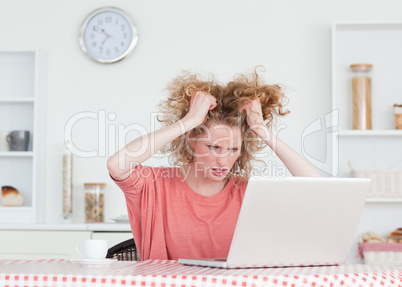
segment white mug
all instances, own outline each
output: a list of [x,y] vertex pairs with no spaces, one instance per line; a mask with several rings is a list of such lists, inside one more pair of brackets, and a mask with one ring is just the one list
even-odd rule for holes
[[[108,244],[107,240],[85,240],[76,244],[76,249],[79,254],[87,259],[98,260],[100,260],[105,259],[108,249]],[[82,243],[83,245],[83,252],[81,252],[80,247]]]

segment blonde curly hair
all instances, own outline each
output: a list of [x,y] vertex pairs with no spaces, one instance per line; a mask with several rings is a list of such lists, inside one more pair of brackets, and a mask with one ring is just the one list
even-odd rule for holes
[[[225,86],[215,80],[214,76],[211,73],[207,79],[203,79],[199,74],[195,74],[185,71],[180,75],[172,80],[167,87],[169,94],[168,98],[159,104],[160,112],[157,120],[162,123],[162,126],[168,126],[180,120],[188,113],[192,96],[198,91],[208,92],[217,99],[217,105],[214,109],[209,111],[203,123],[197,127],[188,132],[189,136],[196,139],[204,132],[204,129],[212,124],[224,124],[231,127],[235,126],[239,128],[241,132],[243,141],[239,158],[234,164],[230,172],[230,175],[243,181],[248,180],[252,168],[251,163],[254,159],[254,154],[263,149],[266,145],[254,132],[250,132],[247,122],[247,117],[245,112],[239,112],[240,107],[259,97],[261,104],[264,122],[268,128],[272,125],[277,117],[286,115],[290,111],[283,111],[283,107],[287,99],[279,85],[268,85],[259,75],[259,68],[265,71],[263,67],[259,66],[255,68],[253,73],[247,74],[239,74]],[[161,152],[165,154],[170,154],[170,163],[174,165],[181,166],[190,163],[193,157],[192,151],[185,133],[164,147]]]

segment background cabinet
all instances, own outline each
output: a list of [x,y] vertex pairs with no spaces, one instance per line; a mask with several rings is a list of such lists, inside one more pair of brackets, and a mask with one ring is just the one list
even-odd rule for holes
[[42,221],[44,207],[42,203],[44,195],[44,159],[46,116],[45,98],[46,94],[46,55],[40,51],[1,51],[0,56],[0,131],[25,130],[30,131],[30,139],[29,150],[25,152],[0,151],[0,186],[9,185],[17,188],[24,198],[24,205],[20,207],[5,207],[0,205],[0,223],[26,223]]
[[75,248],[77,242],[87,239],[104,239],[108,240],[109,248],[119,243],[128,239],[133,238],[131,232],[105,232],[83,231],[45,231],[9,230],[7,231],[0,231],[0,258],[5,259],[50,259],[54,258],[65,259],[77,259],[82,257],[77,252]]
[[75,244],[80,241],[91,238],[91,231],[30,231],[22,230],[20,231],[0,231],[1,244],[0,249],[0,257],[4,259],[47,259],[58,258],[63,259],[76,258],[80,258],[75,249]]
[[[402,130],[395,130],[393,107],[394,103],[402,103],[402,83],[401,79],[402,71],[402,23],[333,23],[332,35],[332,110],[339,111],[338,132],[334,139],[338,141],[338,152],[333,152],[333,163],[339,163],[339,176],[350,176],[350,169],[347,162],[350,161],[356,169],[370,169],[385,170],[391,167],[402,169]],[[372,130],[352,130],[352,110],[351,77],[350,64],[367,63],[373,64],[372,79]]]
[[[341,177],[351,177],[351,171],[347,163],[350,161],[355,169],[366,170],[385,170],[394,165],[394,169],[402,169],[402,130],[395,130],[393,107],[394,103],[402,103],[402,23],[338,23],[333,23],[332,30],[332,100],[333,122],[338,122],[338,129],[332,135],[332,161],[333,173]],[[357,63],[368,63],[373,64],[372,77],[372,130],[352,130],[352,110],[351,77],[350,65]],[[380,235],[386,237],[388,233],[401,226],[400,218],[402,217],[402,198],[369,198],[365,206],[357,232],[358,235],[368,231],[375,232]],[[356,257],[357,252],[357,237],[347,263],[357,263],[361,260]]]

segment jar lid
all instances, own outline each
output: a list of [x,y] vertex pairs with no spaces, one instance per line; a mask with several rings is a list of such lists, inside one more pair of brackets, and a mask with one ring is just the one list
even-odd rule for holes
[[85,187],[90,186],[102,186],[102,187],[106,186],[106,183],[84,183],[84,185]]
[[402,105],[396,104],[394,104],[394,113],[397,114],[402,114]]
[[353,71],[371,71],[371,70],[373,66],[372,64],[354,64],[350,65],[350,66]]

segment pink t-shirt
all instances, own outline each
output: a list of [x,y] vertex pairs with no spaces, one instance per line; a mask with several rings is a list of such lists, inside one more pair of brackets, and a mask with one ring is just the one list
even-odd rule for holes
[[227,257],[246,187],[247,183],[232,179],[231,178],[222,191],[214,196],[205,196],[198,194],[191,189],[181,175],[177,167],[150,167],[138,165],[130,177],[122,181],[115,181],[124,193],[126,200],[131,227],[136,245],[139,251],[141,260],[154,259],[165,259],[223,257]]

